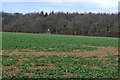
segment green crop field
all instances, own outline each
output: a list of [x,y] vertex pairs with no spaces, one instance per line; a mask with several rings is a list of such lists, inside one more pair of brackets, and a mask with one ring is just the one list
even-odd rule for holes
[[[17,49],[15,48],[20,49],[32,49],[40,51],[66,51],[64,52],[69,51],[71,51],[76,49],[85,50],[94,50],[97,48],[85,47],[79,46],[83,44],[83,45],[87,45],[104,46],[110,46],[117,47],[118,45],[118,39],[116,38],[107,38],[95,37],[79,36],[69,36],[59,35],[55,35],[39,34],[32,34],[16,33],[3,33],[2,36],[3,46],[3,50],[8,50]],[[53,49],[48,49],[51,48]]]
[[40,34],[20,33],[11,33],[3,32],[2,35],[2,58],[3,72],[2,77],[5,78],[118,78],[119,73],[118,72],[118,49],[117,51],[118,45],[118,38],[100,37],[81,36],[63,35],[58,35]]

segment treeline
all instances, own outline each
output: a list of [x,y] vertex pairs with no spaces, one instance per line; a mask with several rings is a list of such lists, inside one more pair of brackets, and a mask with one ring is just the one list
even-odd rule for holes
[[18,13],[8,13],[2,12],[2,31],[7,32],[18,32],[35,33],[43,33],[60,34],[77,35],[97,36],[105,36],[114,37],[118,37],[119,30],[118,29],[118,16],[119,15],[115,14],[97,13],[97,14],[89,12],[90,13],[80,13],[74,12],[76,13],[71,13],[55,12],[57,13],[52,12],[48,14],[49,13],[44,13],[42,10],[41,12],[37,12],[24,14]]

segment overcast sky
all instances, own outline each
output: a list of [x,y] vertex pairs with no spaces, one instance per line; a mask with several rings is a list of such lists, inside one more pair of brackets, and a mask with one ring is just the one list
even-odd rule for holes
[[7,12],[15,13],[14,12],[26,13],[38,11],[40,12],[41,11],[49,12],[53,11],[57,12],[61,11],[62,12],[77,12],[75,11],[80,12],[91,12],[96,13],[100,12],[105,13],[117,13],[118,11],[118,1],[120,0],[2,0],[2,11]]

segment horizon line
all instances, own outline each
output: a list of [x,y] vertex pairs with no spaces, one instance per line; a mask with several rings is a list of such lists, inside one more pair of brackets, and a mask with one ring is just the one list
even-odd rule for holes
[[120,12],[112,12],[114,13],[108,12],[98,12],[86,11],[82,12],[78,11],[69,12],[71,11],[53,11],[53,10],[48,12],[43,10],[40,11],[33,11],[24,13],[22,12],[13,12],[1,11],[0,10],[0,14],[1,12],[14,14],[15,13],[27,14],[32,13],[41,13],[43,11],[45,13],[43,14],[48,13],[49,14],[53,12],[56,13],[70,13],[70,14],[74,13],[83,14],[90,14],[88,13],[96,14],[100,14],[98,13],[103,14],[118,14]]

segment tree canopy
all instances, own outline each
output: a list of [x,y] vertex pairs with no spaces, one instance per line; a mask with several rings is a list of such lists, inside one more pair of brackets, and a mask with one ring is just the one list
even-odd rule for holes
[[2,14],[2,31],[7,32],[18,32],[35,33],[48,33],[48,29],[49,29],[51,34],[62,34],[75,35],[79,35],[96,36],[105,36],[114,37],[118,37],[119,32],[118,27],[118,14],[114,14],[98,13],[97,14],[93,13],[80,13],[76,12],[72,13],[56,12],[56,13],[53,11],[50,13],[49,14],[46,12],[41,11],[41,12],[28,13],[23,15],[24,14],[18,13],[9,13],[1,12]]

